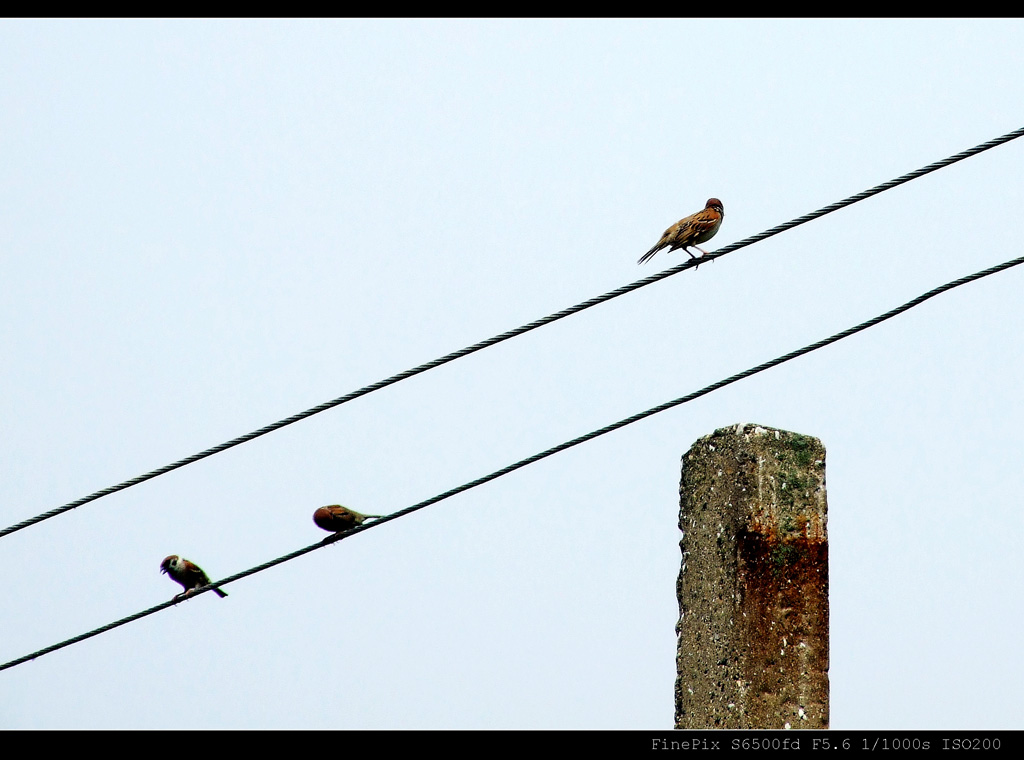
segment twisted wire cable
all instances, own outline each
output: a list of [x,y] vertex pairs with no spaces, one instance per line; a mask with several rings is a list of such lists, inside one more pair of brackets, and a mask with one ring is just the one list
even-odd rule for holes
[[103,489],[0,530],[2,537],[90,502],[136,485],[226,450],[393,384],[597,305],[720,257],[843,208],[1024,135],[1024,126],[1006,134],[876,186],[720,249],[700,258],[692,259],[580,303],[397,374],[220,444],[133,478]]
[[[189,594],[189,598],[263,571],[382,524],[399,518],[503,476],[528,465],[661,412],[686,403],[726,386],[836,342],[898,315],[946,291],[1024,263],[1023,256],[939,286],[885,313],[821,340],[726,378],[686,395],[659,405],[553,447],[413,505],[352,529],[332,535],[318,542],[230,576]],[[0,672],[155,613],[177,603],[176,599],[163,603],[0,665]]]

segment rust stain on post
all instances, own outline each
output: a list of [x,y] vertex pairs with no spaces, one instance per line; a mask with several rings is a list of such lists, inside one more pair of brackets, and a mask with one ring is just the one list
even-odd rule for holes
[[683,561],[677,585],[680,610],[676,692],[676,728],[827,728],[829,723],[828,644],[828,553],[824,447],[817,438],[757,425],[735,425],[699,439],[683,457],[680,491],[680,523]]

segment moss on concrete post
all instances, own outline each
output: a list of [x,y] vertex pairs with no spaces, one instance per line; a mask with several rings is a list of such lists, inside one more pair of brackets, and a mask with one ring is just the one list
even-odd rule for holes
[[679,607],[676,700],[676,728],[827,728],[829,720],[828,557],[824,446],[817,438],[749,424],[723,428],[698,440],[683,457],[680,490],[680,526],[683,561],[677,585]]

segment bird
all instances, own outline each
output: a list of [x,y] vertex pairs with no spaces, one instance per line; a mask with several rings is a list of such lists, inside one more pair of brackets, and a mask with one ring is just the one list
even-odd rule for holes
[[[209,585],[210,581],[205,572],[199,567],[188,560],[175,555],[170,555],[161,562],[161,573],[166,573],[176,582],[184,587],[184,592],[175,596],[174,599],[188,595],[197,589]],[[227,593],[218,588],[213,588],[214,592],[222,598],[226,597]]]
[[638,260],[638,264],[643,264],[665,247],[669,247],[669,251],[681,248],[693,258],[698,258],[687,249],[691,247],[696,248],[704,255],[708,254],[696,245],[711,239],[717,232],[724,218],[724,210],[722,202],[716,198],[710,198],[703,210],[682,219],[667,229],[657,244]]
[[329,505],[317,509],[313,515],[314,523],[323,530],[331,532],[342,532],[360,525],[367,519],[380,518],[380,515],[364,515],[340,505]]

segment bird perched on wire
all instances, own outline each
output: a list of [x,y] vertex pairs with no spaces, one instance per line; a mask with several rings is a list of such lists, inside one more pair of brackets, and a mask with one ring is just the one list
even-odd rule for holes
[[667,229],[657,244],[638,260],[638,264],[643,264],[665,247],[669,247],[669,251],[681,248],[693,258],[698,258],[687,249],[692,247],[706,254],[697,244],[711,239],[717,232],[724,218],[724,209],[721,201],[715,197],[707,201],[704,209],[682,219]]
[[[183,593],[176,595],[174,599],[188,595],[197,589],[209,585],[210,581],[205,572],[199,567],[188,560],[175,555],[170,555],[161,562],[161,573],[166,573],[176,582],[184,588]],[[213,588],[214,592],[222,598],[226,597],[227,593],[218,588]]]
[[313,519],[316,525],[325,531],[334,532],[342,532],[360,525],[367,519],[380,518],[380,515],[364,515],[340,505],[330,505],[319,508],[314,512]]

